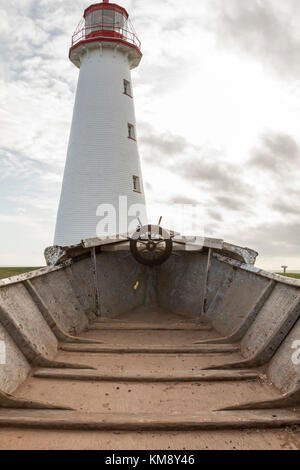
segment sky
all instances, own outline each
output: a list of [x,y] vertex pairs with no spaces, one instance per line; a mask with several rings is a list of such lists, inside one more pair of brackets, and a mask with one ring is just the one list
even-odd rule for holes
[[[207,235],[259,251],[257,266],[271,270],[279,270],[282,265],[288,265],[290,270],[300,269],[300,0],[190,0],[183,2],[176,0],[122,0],[118,3],[127,9],[142,44],[143,60],[132,75],[137,122],[138,140],[147,200],[154,223],[164,211],[164,205],[193,204],[201,207],[202,215],[198,227]],[[0,266],[33,266],[44,265],[43,250],[52,245],[78,75],[78,69],[67,59],[71,37],[89,2],[82,0],[0,0]]]

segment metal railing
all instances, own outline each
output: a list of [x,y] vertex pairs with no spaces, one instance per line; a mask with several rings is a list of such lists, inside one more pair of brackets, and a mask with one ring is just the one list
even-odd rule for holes
[[101,38],[108,39],[120,39],[135,46],[140,49],[141,47],[141,43],[137,36],[134,32],[129,29],[122,27],[117,26],[111,23],[107,24],[101,23],[88,26],[82,25],[74,34],[72,38],[72,47],[84,40]]

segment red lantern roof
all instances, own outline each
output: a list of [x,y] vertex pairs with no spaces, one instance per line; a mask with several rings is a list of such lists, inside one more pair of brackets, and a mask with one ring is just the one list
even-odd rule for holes
[[108,9],[116,11],[122,13],[128,20],[129,15],[127,11],[122,7],[114,3],[109,3],[109,0],[105,0],[101,3],[98,3],[90,5],[89,7],[85,9],[84,14],[84,19],[91,11],[103,9]]
[[82,48],[85,45],[100,42],[108,45],[116,42],[121,47],[131,50],[131,56],[136,59],[131,63],[133,67],[137,66],[142,56],[141,49],[141,44],[130,21],[127,11],[122,7],[114,3],[109,3],[109,0],[105,0],[101,3],[92,4],[85,9],[83,17],[76,30],[72,38],[72,44],[70,50],[70,58],[77,67],[80,61],[76,52],[78,48]]

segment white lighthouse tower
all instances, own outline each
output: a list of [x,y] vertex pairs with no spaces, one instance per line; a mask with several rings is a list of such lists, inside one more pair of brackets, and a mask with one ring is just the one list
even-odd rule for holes
[[[93,4],[85,10],[84,15],[73,37],[69,55],[70,59],[80,70],[67,156],[56,227],[55,245],[66,246],[79,243],[84,239],[99,236],[99,223],[107,205],[113,206],[118,217],[120,196],[124,212],[125,196],[129,208],[137,204],[145,205],[144,191],[136,137],[136,125],[131,76],[131,70],[139,65],[142,55],[139,41],[131,24],[126,9],[105,0],[101,3]],[[124,230],[116,224],[116,234]],[[109,234],[105,230],[103,236]]]

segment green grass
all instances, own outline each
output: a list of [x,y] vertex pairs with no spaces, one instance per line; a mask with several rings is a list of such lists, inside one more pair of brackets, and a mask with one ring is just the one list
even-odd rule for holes
[[300,273],[287,273],[285,274],[281,272],[282,273],[276,273],[279,274],[282,276],[288,277],[296,279],[300,279]]
[[38,267],[0,267],[0,279],[2,279],[13,276],[21,274],[34,270],[39,269]]

